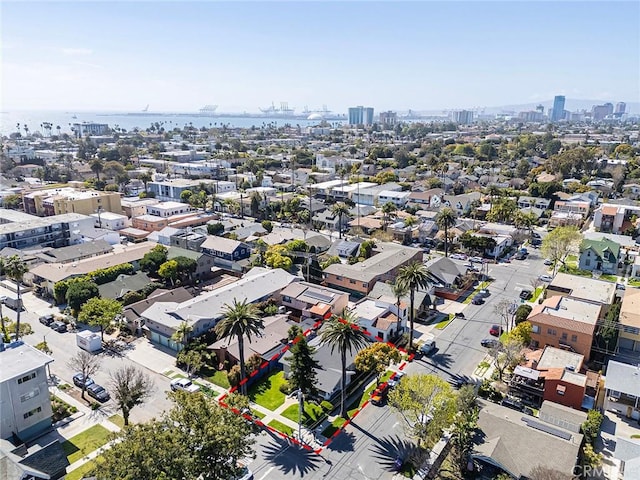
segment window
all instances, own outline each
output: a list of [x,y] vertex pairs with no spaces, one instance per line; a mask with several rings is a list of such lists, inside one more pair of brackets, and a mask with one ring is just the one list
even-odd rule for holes
[[532,328],[532,333],[540,333],[540,326],[536,325],[533,325]]
[[565,340],[566,341],[568,337],[567,333],[565,332],[563,332],[561,336],[562,340]]
[[291,301],[291,297],[287,296],[283,296],[283,301],[286,302],[290,303]]
[[556,330],[554,329],[548,328],[547,330],[547,334],[549,335],[556,336],[557,334]]
[[342,277],[340,276],[336,276],[336,280],[339,281],[343,280],[342,279]]
[[559,385],[556,387],[556,391],[557,395],[564,396],[566,389],[566,387],[562,385]]
[[350,279],[350,284],[356,284],[356,281],[352,279]]
[[571,337],[571,341],[573,342],[577,342],[578,338],[578,336],[576,335],[572,335]]
[[18,379],[18,384],[21,384],[26,382],[36,377],[36,372],[33,372],[23,377]]
[[42,411],[42,407],[38,407],[36,408],[31,410],[23,414],[24,419],[27,419],[32,416]]
[[37,388],[29,392],[24,394],[19,398],[21,398],[21,402],[24,402],[39,395],[39,388]]
[[586,259],[585,262],[585,266],[589,266],[591,265],[591,261],[590,259]]

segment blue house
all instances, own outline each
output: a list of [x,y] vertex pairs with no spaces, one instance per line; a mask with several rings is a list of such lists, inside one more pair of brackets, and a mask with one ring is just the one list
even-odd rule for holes
[[250,246],[243,242],[236,240],[215,236],[209,236],[201,245],[201,252],[230,262],[250,258],[251,250]]

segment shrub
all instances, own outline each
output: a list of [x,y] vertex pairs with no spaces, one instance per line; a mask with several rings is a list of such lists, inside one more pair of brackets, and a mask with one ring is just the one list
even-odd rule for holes
[[320,404],[321,408],[327,413],[334,409],[333,404],[325,400],[323,400]]
[[599,411],[595,410],[588,410],[587,420],[581,426],[582,433],[584,434],[586,442],[592,445],[594,445],[600,430],[604,417]]
[[145,298],[143,294],[139,292],[135,292],[131,291],[132,292],[127,292],[122,298],[122,302],[124,306],[129,305],[133,303],[135,303]]
[[227,373],[227,378],[229,383],[232,387],[236,387],[239,385],[240,379],[241,374],[239,365],[234,365]]
[[293,389],[290,383],[289,382],[285,382],[279,386],[279,388],[280,392],[286,394],[284,395],[288,395],[292,393]]

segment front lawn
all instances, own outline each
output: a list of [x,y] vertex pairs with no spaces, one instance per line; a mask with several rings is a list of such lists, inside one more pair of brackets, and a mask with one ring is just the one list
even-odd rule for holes
[[529,301],[533,303],[535,303],[538,299],[544,290],[545,287],[543,286],[538,286],[534,291],[532,297]]
[[628,283],[627,281],[628,286],[636,287],[640,287],[640,280],[636,279],[628,279]]
[[293,431],[293,429],[287,425],[277,420],[272,420],[268,425],[281,432],[287,435],[292,435]]
[[612,282],[617,282],[618,278],[617,276],[609,274],[602,274],[600,277],[601,280],[604,280]]
[[341,417],[337,417],[333,422],[322,431],[322,435],[326,438],[330,438],[343,424],[345,420]]
[[286,384],[286,380],[282,371],[278,371],[262,379],[258,382],[250,387],[249,392],[249,396],[250,400],[265,408],[273,411],[285,402],[285,394],[280,391],[280,386]]
[[[313,403],[308,402],[304,402],[303,425],[310,426],[316,423],[320,419],[323,414],[323,411],[321,407]],[[299,419],[299,404],[289,406],[281,415],[297,423]]]
[[94,426],[69,439],[62,443],[62,447],[67,456],[69,462],[73,463],[88,454],[94,451],[108,442],[111,432],[99,424]]
[[226,370],[215,370],[211,368],[206,367],[202,369],[201,374],[210,382],[225,389],[229,389],[230,385],[228,379]]
[[98,467],[101,460],[100,455],[93,460],[86,463],[73,470],[65,476],[65,480],[80,480],[84,478],[95,469]]
[[116,414],[112,416],[107,419],[120,428],[124,428],[124,419],[121,415],[117,414]]

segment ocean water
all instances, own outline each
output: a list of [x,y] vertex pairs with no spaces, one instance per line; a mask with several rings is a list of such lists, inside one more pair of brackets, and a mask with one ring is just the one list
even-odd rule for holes
[[[230,128],[249,128],[253,126],[258,127],[271,123],[281,127],[287,124],[294,126],[298,125],[302,127],[318,125],[320,121],[294,118],[226,116],[204,116],[196,114],[182,113],[138,113],[132,114],[113,112],[16,111],[0,112],[0,135],[7,136],[17,131],[17,124],[20,123],[20,132],[24,135],[24,126],[27,125],[30,132],[39,131],[44,134],[41,124],[47,122],[52,124],[52,135],[56,135],[58,131],[56,127],[60,125],[60,133],[71,133],[71,125],[74,123],[91,122],[108,124],[112,128],[117,126],[128,131],[138,128],[144,130],[156,122],[161,123],[164,130],[171,130],[176,127],[181,128],[190,124],[196,128],[226,125]],[[345,122],[330,120],[331,125],[340,125]]]

